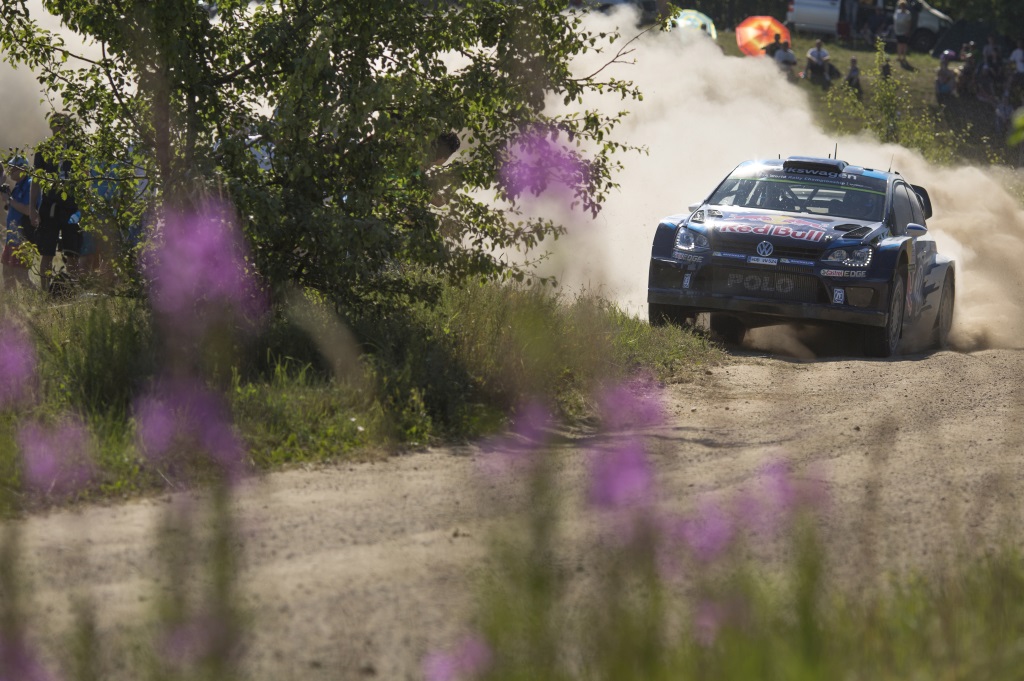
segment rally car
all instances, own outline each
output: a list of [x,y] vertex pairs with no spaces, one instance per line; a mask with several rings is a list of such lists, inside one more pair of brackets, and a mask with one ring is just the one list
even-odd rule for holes
[[926,189],[907,182],[899,173],[861,168],[833,158],[790,157],[786,159],[743,162],[703,202],[689,206],[688,212],[662,219],[654,236],[648,286],[650,323],[685,322],[708,311],[711,330],[727,342],[739,344],[748,328],[788,322],[813,322],[858,329],[863,335],[864,350],[869,356],[888,357],[898,352],[902,340],[912,336],[942,348],[946,344],[954,313],[955,262],[937,252],[935,241],[927,236],[926,219],[932,216],[932,204]]

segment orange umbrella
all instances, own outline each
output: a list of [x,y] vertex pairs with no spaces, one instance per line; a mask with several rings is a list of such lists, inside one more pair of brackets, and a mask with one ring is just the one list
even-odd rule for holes
[[735,31],[737,43],[741,51],[750,56],[765,56],[763,48],[774,41],[775,34],[781,34],[781,41],[790,42],[790,32],[782,22],[770,16],[752,16],[747,18],[737,26]]

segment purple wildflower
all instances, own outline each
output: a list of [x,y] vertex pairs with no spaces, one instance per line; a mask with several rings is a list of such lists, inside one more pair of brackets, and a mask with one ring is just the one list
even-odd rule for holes
[[231,625],[219,617],[208,613],[200,613],[164,632],[159,647],[161,654],[178,669],[186,669],[224,651],[231,634]]
[[90,457],[91,443],[89,434],[83,424],[69,420],[52,427],[45,428],[37,424],[29,424],[21,428],[17,437],[22,456],[24,477],[27,486],[43,493],[63,496],[72,494],[87,485],[93,476],[94,468]]
[[550,412],[542,405],[536,402],[531,402],[522,409],[514,420],[508,434],[483,445],[482,449],[484,455],[481,459],[481,470],[488,475],[498,476],[516,473],[531,466],[535,456],[544,445],[552,420]]
[[0,331],[0,409],[9,408],[27,400],[32,391],[36,375],[37,360],[34,348],[26,332],[18,327],[11,326]]
[[165,221],[159,238],[143,262],[144,273],[151,285],[151,297],[154,309],[178,327],[193,331],[201,330],[205,323],[203,315],[197,315],[197,310],[212,307],[214,312],[230,309],[249,319],[257,317],[265,309],[265,302],[248,263],[242,238],[228,208],[210,203],[203,211],[195,214],[170,214]]
[[663,423],[664,419],[660,389],[651,378],[641,377],[626,383],[616,385],[606,390],[599,400],[603,421],[609,430],[617,431],[632,427],[646,427]]
[[631,440],[621,447],[607,451],[600,451],[596,453],[591,464],[589,498],[590,503],[599,508],[618,509],[626,507],[647,506],[653,502],[654,490],[654,474],[641,442],[636,440]]
[[678,538],[682,539],[698,561],[705,563],[713,561],[727,549],[735,534],[735,528],[732,520],[717,503],[708,499],[700,505],[695,516],[678,522],[675,532]]
[[456,681],[473,678],[485,672],[493,662],[493,653],[485,640],[478,636],[466,636],[452,651],[429,654],[422,664],[426,681]]
[[0,681],[50,681],[53,677],[47,672],[28,648],[20,636],[12,637],[7,637],[0,635]]
[[134,411],[140,445],[146,455],[155,463],[163,463],[174,453],[181,451],[179,447],[202,451],[230,479],[234,480],[242,474],[246,467],[246,454],[244,446],[232,428],[228,409],[220,397],[196,381],[185,379],[174,379],[163,383],[155,390],[137,401]]
[[580,155],[558,140],[559,131],[540,129],[521,134],[510,144],[507,157],[500,170],[500,183],[510,197],[517,197],[528,192],[536,196],[552,190],[567,198],[574,196],[589,180],[590,169],[587,163]]
[[739,506],[740,513],[745,519],[748,526],[757,530],[772,532],[789,523],[794,513],[803,509],[812,509],[819,508],[827,501],[827,495],[823,485],[819,481],[807,482],[800,481],[793,476],[789,463],[779,458],[762,466],[755,489],[740,499]]
[[702,600],[698,604],[694,613],[692,623],[694,639],[701,645],[707,647],[713,645],[717,638],[726,618],[726,609],[720,604],[707,600]]

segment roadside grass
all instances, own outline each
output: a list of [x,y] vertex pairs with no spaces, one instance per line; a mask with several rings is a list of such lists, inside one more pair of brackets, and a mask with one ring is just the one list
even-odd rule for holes
[[[733,487],[730,498],[706,501],[681,514],[652,502],[653,472],[637,458],[637,441],[594,453],[584,514],[596,528],[582,547],[569,548],[562,538],[564,517],[575,514],[560,497],[557,466],[547,465],[552,455],[540,446],[528,477],[512,481],[524,490],[511,525],[494,534],[491,550],[493,570],[483,577],[474,627],[453,647],[427,659],[426,672],[451,666],[468,671],[464,677],[489,681],[594,679],[621,681],[696,680],[743,681],[947,679],[951,681],[1015,680],[1024,674],[1024,559],[1019,548],[1019,508],[1011,494],[1000,494],[992,503],[1015,520],[1004,525],[1001,534],[984,538],[950,531],[950,545],[962,547],[957,557],[890,573],[866,564],[845,580],[835,576],[857,559],[823,543],[818,520],[825,512],[821,491],[780,461],[766,466],[753,484]],[[871,551],[866,538],[854,551]]]
[[[263,471],[287,464],[373,458],[401,449],[478,438],[502,430],[521,408],[539,402],[572,427],[594,423],[593,395],[602,384],[642,373],[661,381],[685,381],[696,369],[723,360],[724,354],[701,333],[669,326],[654,328],[595,296],[583,295],[568,301],[550,289],[510,285],[475,284],[460,288],[447,287],[437,307],[418,306],[378,319],[361,318],[346,326],[323,301],[307,295],[302,302],[307,322],[297,323],[291,301],[268,315],[261,328],[248,338],[217,342],[235,352],[225,380],[211,380],[210,388],[223,395],[233,414],[233,428],[246,444],[252,464]],[[90,436],[96,472],[92,484],[76,492],[79,499],[119,497],[162,488],[169,484],[142,453],[137,437],[136,401],[164,377],[167,348],[144,302],[127,298],[87,297],[56,305],[29,292],[4,302],[10,317],[24,320],[38,359],[38,382],[33,400],[13,411],[0,412],[0,477],[7,490],[21,487],[15,434],[25,422],[53,428],[68,422],[83,423]],[[333,325],[352,337],[352,358],[331,358],[340,342],[315,330]],[[342,372],[337,362],[349,363]]]

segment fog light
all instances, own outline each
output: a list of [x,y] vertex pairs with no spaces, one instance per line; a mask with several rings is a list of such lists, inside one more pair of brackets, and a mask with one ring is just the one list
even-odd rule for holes
[[850,304],[857,307],[868,307],[872,305],[874,301],[875,295],[874,289],[863,287],[849,287],[846,291],[847,299]]

